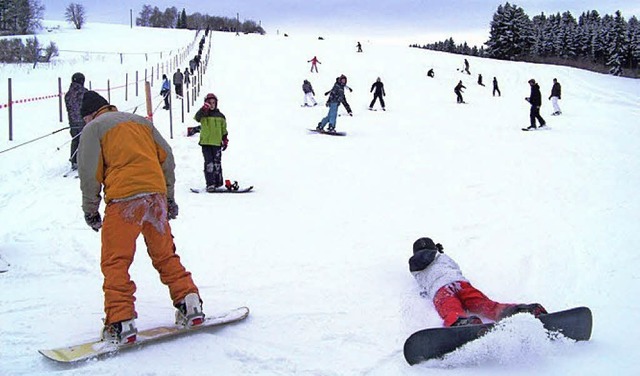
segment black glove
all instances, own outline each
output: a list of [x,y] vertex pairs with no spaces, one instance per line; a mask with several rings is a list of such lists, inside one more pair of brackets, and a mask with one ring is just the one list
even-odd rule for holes
[[92,213],[85,213],[84,216],[86,222],[94,231],[98,232],[99,230],[102,226],[102,221],[99,212],[96,212]]
[[167,202],[168,206],[167,211],[167,216],[168,220],[175,219],[176,219],[179,213],[179,208],[175,201],[172,199],[168,199]]

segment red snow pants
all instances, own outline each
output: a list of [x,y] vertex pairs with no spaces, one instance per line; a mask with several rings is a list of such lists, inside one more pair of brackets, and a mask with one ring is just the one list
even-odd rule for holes
[[490,299],[480,291],[467,282],[458,281],[449,284],[442,287],[437,291],[433,300],[436,309],[439,314],[444,320],[444,325],[447,327],[451,326],[459,317],[469,317],[467,312],[478,314],[495,321],[503,310],[512,305],[495,302]]
[[174,305],[178,303],[190,292],[199,293],[191,277],[191,273],[184,268],[176,251],[167,217],[167,205],[166,196],[162,194],[151,194],[125,201],[111,202],[106,206],[102,230],[101,270],[104,276],[103,289],[104,293],[105,325],[137,317],[134,306],[136,286],[129,276],[129,268],[133,261],[136,248],[136,240],[142,232],[153,266],[160,275],[161,282],[169,287],[170,296]]

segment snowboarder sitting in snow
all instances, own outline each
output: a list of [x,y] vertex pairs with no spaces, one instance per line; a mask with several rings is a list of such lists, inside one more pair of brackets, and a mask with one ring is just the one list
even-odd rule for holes
[[443,318],[445,327],[479,324],[483,321],[477,316],[468,313],[477,313],[489,319],[496,321],[514,314],[524,312],[530,313],[537,317],[547,312],[543,306],[537,303],[531,304],[508,304],[495,302],[471,285],[463,275],[457,263],[443,252],[442,244],[435,244],[431,238],[423,237],[415,241],[413,245],[413,255],[409,260],[410,271],[420,286],[421,296],[431,298],[438,313]]
[[199,145],[201,146],[204,159],[204,173],[206,184],[206,190],[213,193],[217,188],[222,186],[224,181],[223,178],[221,162],[222,151],[226,150],[228,143],[228,137],[226,118],[218,109],[218,99],[212,92],[206,95],[202,108],[197,111],[194,117],[201,125]]
[[433,78],[434,78],[435,74],[433,68],[432,68],[427,72],[427,76]]

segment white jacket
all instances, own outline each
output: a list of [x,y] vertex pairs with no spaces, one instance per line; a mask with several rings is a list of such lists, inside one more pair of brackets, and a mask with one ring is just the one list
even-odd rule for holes
[[421,289],[421,295],[426,296],[432,300],[437,292],[440,288],[453,282],[461,281],[468,282],[468,281],[463,275],[458,264],[446,254],[438,252],[434,260],[424,269],[412,272]]

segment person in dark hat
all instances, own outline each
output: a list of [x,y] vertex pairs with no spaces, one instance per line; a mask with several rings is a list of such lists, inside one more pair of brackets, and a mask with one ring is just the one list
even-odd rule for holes
[[540,87],[539,86],[534,79],[530,79],[528,82],[531,88],[530,96],[524,99],[531,104],[530,113],[530,126],[523,130],[529,130],[536,129],[536,119],[538,120],[540,128],[545,126],[546,124],[545,120],[541,117],[540,112],[541,105],[542,103]]
[[[82,195],[82,207],[87,225],[96,232],[102,229],[101,268],[104,278],[103,282],[105,319],[101,339],[109,343],[121,344],[135,342],[137,337],[135,302],[134,294],[136,287],[129,274],[129,268],[133,261],[136,248],[136,240],[142,232],[153,267],[160,273],[160,280],[168,287],[173,306],[177,309],[175,318],[178,325],[188,327],[202,324],[205,320],[198,289],[177,255],[169,220],[177,217],[179,209],[174,199],[175,165],[171,147],[149,120],[135,114],[119,111],[104,98],[94,91],[87,91],[82,100],[81,113],[86,123],[78,150],[78,170]],[[104,194],[105,208],[103,221],[98,211]]]
[[438,313],[443,320],[446,327],[467,325],[482,324],[482,320],[473,313],[478,314],[495,321],[522,312],[530,313],[537,317],[547,312],[543,306],[537,303],[529,304],[508,304],[495,302],[473,286],[463,275],[459,266],[455,261],[443,252],[443,245],[435,244],[431,238],[423,237],[416,240],[413,245],[413,255],[409,260],[410,271],[417,281],[421,291],[421,296],[426,297],[432,300]]
[[344,75],[339,76],[331,90],[325,93],[325,95],[329,95],[327,102],[327,107],[329,107],[329,113],[317,124],[316,130],[322,132],[327,124],[328,126],[328,132],[335,132],[335,129],[337,121],[337,114],[338,108],[344,99],[344,89],[347,83],[347,77]]
[[65,96],[65,104],[67,112],[70,132],[71,137],[72,137],[70,149],[70,161],[72,170],[77,170],[77,150],[78,148],[80,135],[85,124],[80,112],[83,97],[87,90],[84,86],[85,77],[82,73],[78,72],[72,75],[70,86]]

